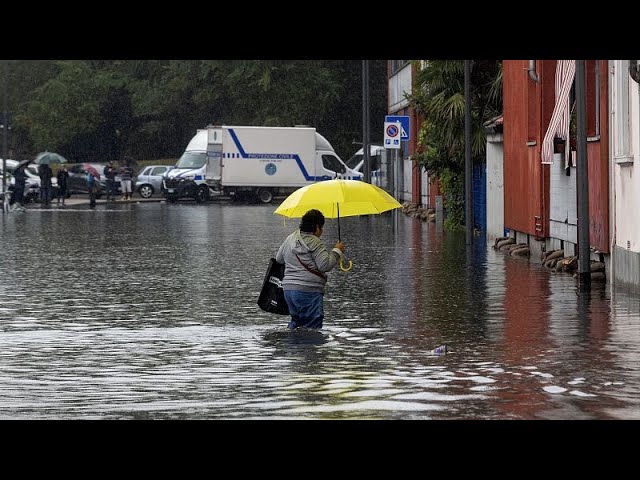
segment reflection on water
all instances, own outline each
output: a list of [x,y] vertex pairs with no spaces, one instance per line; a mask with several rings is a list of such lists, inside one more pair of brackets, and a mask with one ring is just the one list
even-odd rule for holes
[[[247,205],[143,204],[29,211],[0,217],[0,419],[65,418],[163,419],[168,418],[455,419],[640,419],[640,299],[619,292],[610,299],[605,287],[595,284],[590,293],[580,293],[570,275],[550,272],[535,263],[494,251],[479,240],[467,251],[463,235],[448,233],[394,211],[378,216],[341,218],[341,234],[355,267],[349,272],[331,271],[325,299],[325,319],[322,331],[287,331],[287,317],[264,313],[255,305],[268,260],[298,221],[272,215],[275,206]],[[336,221],[328,220],[322,237],[329,245],[337,236]],[[438,356],[430,351],[446,343],[451,353]]]

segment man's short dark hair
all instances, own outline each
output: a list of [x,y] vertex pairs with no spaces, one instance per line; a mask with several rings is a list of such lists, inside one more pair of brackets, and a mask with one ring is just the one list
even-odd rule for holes
[[303,232],[310,233],[315,233],[316,226],[323,228],[325,221],[325,217],[320,211],[315,209],[311,209],[304,214],[301,220],[299,229]]

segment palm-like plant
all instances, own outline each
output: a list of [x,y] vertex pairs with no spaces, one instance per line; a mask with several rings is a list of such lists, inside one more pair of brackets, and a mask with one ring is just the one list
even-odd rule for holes
[[[465,150],[464,134],[465,118],[464,75],[464,60],[428,60],[422,62],[412,93],[407,98],[416,111],[423,116],[424,121],[418,135],[418,152],[413,159],[431,174],[441,178],[448,214],[447,224],[451,227],[459,226],[464,218],[462,197]],[[502,110],[502,63],[498,60],[477,60],[472,63],[471,85],[472,159],[475,163],[483,161],[486,147],[486,141],[483,123],[488,119],[500,114]]]

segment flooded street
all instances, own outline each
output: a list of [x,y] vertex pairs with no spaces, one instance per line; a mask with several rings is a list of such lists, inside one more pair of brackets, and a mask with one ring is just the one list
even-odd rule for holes
[[[347,255],[355,263],[351,272],[330,271],[326,294],[324,328],[320,331],[286,331],[287,317],[264,313],[256,303],[268,261],[299,220],[272,215],[277,206],[179,203],[158,203],[41,209],[0,216],[0,419],[640,419],[640,298],[608,291],[603,284],[594,283],[591,294],[580,294],[571,275],[547,271],[537,262],[495,251],[478,238],[467,253],[464,233],[437,232],[435,226],[392,211],[379,216],[342,218],[340,224]],[[330,247],[337,239],[337,222],[328,218],[322,239]],[[446,343],[452,352],[439,356],[429,352]]]

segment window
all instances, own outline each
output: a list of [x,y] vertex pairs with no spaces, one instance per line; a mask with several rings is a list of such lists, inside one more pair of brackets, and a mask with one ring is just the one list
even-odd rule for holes
[[176,166],[176,168],[187,169],[195,169],[203,167],[206,164],[207,158],[205,153],[195,152],[185,152],[181,157]]
[[629,102],[630,98],[629,91],[629,60],[616,60],[614,63],[615,85],[615,98],[614,103],[615,107],[614,116],[614,127],[615,131],[614,142],[614,158],[617,163],[629,163],[633,162],[633,155],[631,151],[630,134],[630,107]]
[[409,61],[410,60],[391,60],[391,74],[393,74],[402,69]]
[[322,155],[322,160],[324,168],[342,174],[346,172],[346,167],[333,155]]

